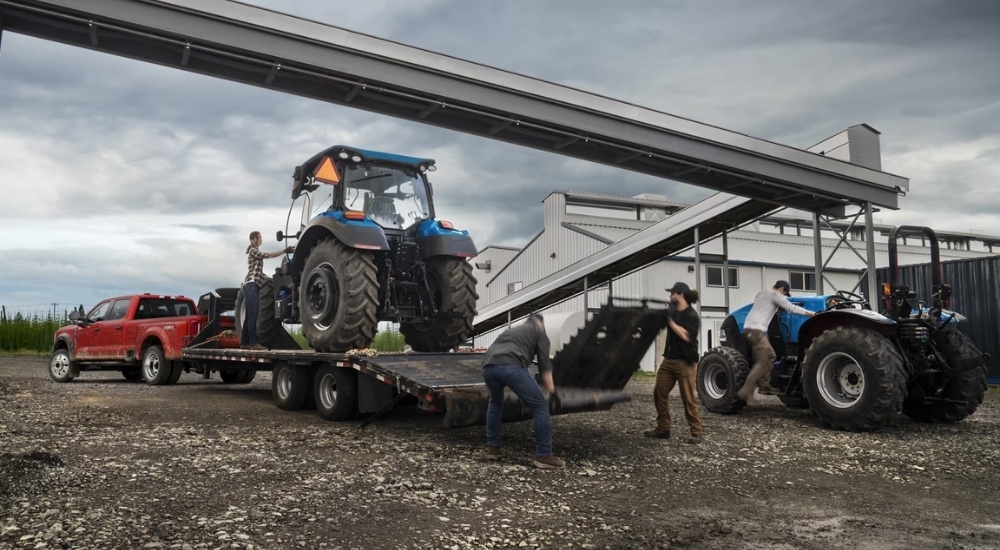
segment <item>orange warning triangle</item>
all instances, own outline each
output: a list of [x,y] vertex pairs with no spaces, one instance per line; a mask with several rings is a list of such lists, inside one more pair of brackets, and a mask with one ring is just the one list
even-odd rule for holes
[[314,171],[314,178],[319,182],[336,185],[340,182],[340,177],[335,165],[330,157],[324,157]]

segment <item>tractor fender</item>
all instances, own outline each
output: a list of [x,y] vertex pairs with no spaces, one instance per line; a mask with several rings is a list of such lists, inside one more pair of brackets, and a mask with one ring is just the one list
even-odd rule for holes
[[420,222],[416,229],[416,237],[419,247],[421,260],[436,256],[456,256],[466,258],[471,258],[477,256],[478,252],[472,239],[467,231],[454,229],[450,224],[446,225],[439,220],[429,219]]
[[800,328],[798,338],[799,346],[798,357],[800,364],[804,359],[805,354],[814,338],[826,331],[841,326],[858,326],[872,330],[888,338],[892,338],[898,327],[897,323],[893,320],[870,310],[854,309],[837,309],[822,312],[805,321]]
[[312,221],[304,231],[299,240],[291,264],[291,274],[299,274],[303,269],[310,250],[323,239],[332,236],[349,247],[371,250],[389,250],[389,245],[382,228],[370,220],[358,221],[343,221],[334,215],[322,215]]

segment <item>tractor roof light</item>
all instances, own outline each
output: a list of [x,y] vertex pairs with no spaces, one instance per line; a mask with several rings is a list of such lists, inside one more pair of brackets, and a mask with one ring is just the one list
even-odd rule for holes
[[349,154],[346,150],[341,150],[338,155],[339,158],[344,159],[348,159],[350,155]]
[[345,210],[343,214],[345,219],[354,220],[366,220],[366,214],[361,211]]
[[351,155],[351,161],[355,163],[359,163],[362,161],[362,157],[360,155],[356,154],[355,153],[352,157]]
[[445,229],[452,230],[454,229],[454,226],[452,222],[445,220],[439,220],[439,223],[441,227]]

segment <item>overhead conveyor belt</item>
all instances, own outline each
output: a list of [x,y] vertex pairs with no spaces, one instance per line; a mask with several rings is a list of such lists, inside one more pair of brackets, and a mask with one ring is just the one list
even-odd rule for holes
[[727,192],[774,204],[813,211],[838,212],[847,204],[866,204],[897,209],[899,194],[909,191],[908,179],[563,86],[253,6],[227,0],[0,0],[0,29],[64,43],[429,124]]
[[723,193],[718,193],[608,247],[489,305],[482,310],[474,321],[474,334],[481,334],[503,326],[509,319],[518,319],[582,293],[588,288],[593,288],[688,248],[696,244],[694,228],[698,228],[698,240],[705,241],[737,226],[762,216],[774,210],[773,205]]

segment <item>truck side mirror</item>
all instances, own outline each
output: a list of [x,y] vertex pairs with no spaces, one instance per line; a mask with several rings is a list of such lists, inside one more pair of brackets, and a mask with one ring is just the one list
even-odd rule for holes
[[81,319],[81,315],[78,310],[73,310],[69,315],[68,317],[70,321],[76,322],[80,320]]

